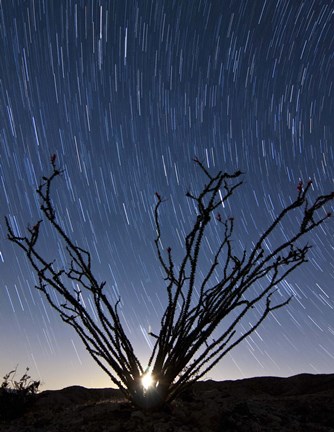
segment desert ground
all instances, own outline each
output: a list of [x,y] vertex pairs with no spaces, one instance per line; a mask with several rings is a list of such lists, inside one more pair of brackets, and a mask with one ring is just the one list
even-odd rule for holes
[[35,404],[20,418],[0,423],[0,432],[148,432],[225,432],[240,431],[251,432],[270,431],[327,432],[334,431],[334,374],[324,375],[301,374],[287,378],[269,377],[262,377],[231,381],[218,382],[209,380],[196,383],[164,411],[151,413],[142,412],[123,399],[119,390],[111,389],[91,389],[75,386],[53,391],[44,391],[38,394]]

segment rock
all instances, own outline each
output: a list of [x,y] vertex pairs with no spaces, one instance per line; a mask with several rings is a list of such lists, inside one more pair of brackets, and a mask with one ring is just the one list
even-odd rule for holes
[[135,411],[131,413],[131,417],[135,418],[139,418],[140,419],[145,420],[145,414],[141,411]]

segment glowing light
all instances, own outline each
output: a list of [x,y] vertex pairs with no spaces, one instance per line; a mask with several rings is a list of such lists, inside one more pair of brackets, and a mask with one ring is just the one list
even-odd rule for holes
[[152,376],[150,372],[148,372],[143,375],[141,379],[142,383],[142,385],[145,391],[146,391],[153,385],[154,381]]

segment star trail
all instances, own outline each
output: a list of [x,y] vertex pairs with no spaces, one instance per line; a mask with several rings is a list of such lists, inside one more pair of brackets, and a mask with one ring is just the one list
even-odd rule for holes
[[[0,371],[1,377],[18,363],[22,373],[28,365],[33,378],[42,380],[44,390],[77,384],[89,387],[109,387],[111,382],[88,355],[74,331],[64,324],[35,288],[36,278],[24,255],[7,240],[4,219],[7,215],[16,233],[21,233],[40,218],[39,202],[35,191],[42,175],[50,172],[50,156],[55,153],[64,173],[54,186],[53,194],[57,215],[70,237],[92,253],[94,273],[115,300],[121,298],[121,319],[136,351],[144,364],[153,342],[147,332],[157,330],[166,304],[165,282],[154,249],[155,231],[153,213],[156,191],[166,199],[161,215],[164,246],[178,250],[196,215],[185,194],[188,190],[199,191],[206,180],[191,160],[196,156],[213,172],[243,170],[245,183],[221,212],[223,216],[235,218],[234,244],[237,252],[252,245],[280,210],[296,196],[298,181],[312,179],[312,193],[318,195],[333,190],[334,170],[334,6],[332,0],[191,0],[76,0],[0,0],[0,202],[1,210],[0,271]],[[281,297],[293,294],[294,298],[286,308],[273,313],[249,339],[223,359],[207,377],[219,380],[265,375],[285,376],[301,373],[334,373],[334,221],[330,219],[306,239],[313,245],[308,262],[279,285],[278,292]],[[45,223],[41,229],[40,248],[47,258],[65,266],[68,259],[57,236]],[[278,241],[297,226],[292,216],[274,241]],[[206,239],[207,252],[217,244],[217,230],[213,228]]]

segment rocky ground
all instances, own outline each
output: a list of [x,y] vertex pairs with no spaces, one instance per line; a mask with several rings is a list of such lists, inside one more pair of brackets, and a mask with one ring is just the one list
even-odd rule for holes
[[34,406],[21,418],[7,422],[0,422],[0,432],[133,432],[224,432],[241,431],[250,432],[271,431],[325,432],[334,431],[334,375],[315,375],[303,374],[287,378],[265,377],[223,382],[206,381],[197,383],[179,399],[173,403],[168,411],[147,414],[134,408],[122,399],[119,391],[112,389],[88,389],[76,386],[57,391],[47,391],[40,393]]

